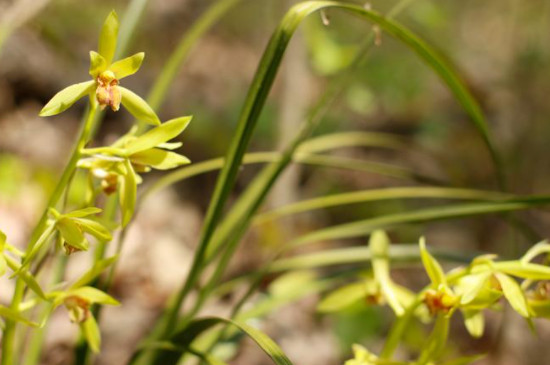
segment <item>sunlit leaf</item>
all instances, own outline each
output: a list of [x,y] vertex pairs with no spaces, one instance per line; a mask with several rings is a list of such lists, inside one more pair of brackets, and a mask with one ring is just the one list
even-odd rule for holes
[[141,52],[131,56],[115,62],[108,69],[113,72],[118,80],[131,75],[137,72],[141,66],[145,55],[145,53]]
[[[259,330],[240,322],[217,317],[209,317],[195,320],[182,331],[175,334],[170,340],[174,344],[184,348],[189,348],[190,344],[202,333],[219,324],[231,324],[237,327],[255,342],[271,359],[276,365],[292,365],[292,363],[276,343],[265,334]],[[181,356],[181,353],[175,353],[172,351],[166,351],[150,365],[176,365]]]
[[78,100],[88,94],[92,90],[95,85],[95,81],[91,81],[83,82],[69,86],[62,90],[57,93],[42,109],[39,114],[41,116],[50,116],[58,114],[64,111],[74,104]]
[[103,56],[107,63],[109,64],[112,62],[116,49],[119,25],[118,16],[114,10],[109,13],[106,19],[101,30],[98,47],[98,51],[101,56]]
[[119,86],[118,88],[120,89],[122,98],[121,102],[124,107],[137,119],[152,125],[160,125],[161,123],[158,117],[145,100],[144,100],[136,94],[129,90],[123,87]]

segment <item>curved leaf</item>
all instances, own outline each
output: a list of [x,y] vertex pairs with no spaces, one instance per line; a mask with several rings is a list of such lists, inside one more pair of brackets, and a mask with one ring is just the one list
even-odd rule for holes
[[[217,317],[208,317],[206,318],[194,320],[185,330],[173,336],[170,340],[173,344],[185,348],[189,348],[193,341],[202,333],[219,324],[230,324],[236,326],[254,341],[271,359],[274,364],[279,365],[292,365],[292,363],[286,356],[276,343],[271,340],[268,336],[259,330],[252,327],[241,322]],[[176,365],[182,355],[164,351],[156,361],[154,365]]]

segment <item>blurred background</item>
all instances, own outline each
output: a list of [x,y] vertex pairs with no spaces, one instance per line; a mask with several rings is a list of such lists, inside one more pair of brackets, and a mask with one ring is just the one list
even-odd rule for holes
[[[489,154],[471,122],[443,84],[409,49],[382,33],[368,54],[368,59],[323,116],[315,135],[348,131],[366,131],[396,134],[405,143],[405,149],[349,148],[336,151],[337,155],[399,166],[414,173],[403,178],[350,170],[293,166],[270,194],[266,209],[313,197],[353,190],[434,183],[449,186],[498,190]],[[0,229],[6,232],[11,243],[23,247],[67,158],[85,108],[84,100],[57,117],[38,118],[39,109],[61,88],[88,79],[88,52],[97,48],[98,33],[105,16],[113,8],[123,17],[129,1],[101,0],[0,0]],[[548,146],[550,139],[550,0],[489,0],[483,1],[413,0],[396,18],[442,52],[459,71],[486,113],[505,168],[508,191],[523,194],[547,194],[550,177]],[[217,175],[209,172],[161,191],[142,208],[127,237],[112,293],[123,305],[105,310],[102,322],[104,349],[97,364],[123,364],[186,274]],[[195,117],[183,136],[181,152],[196,162],[225,155],[253,75],[270,36],[294,0],[243,0],[199,40],[175,80],[158,114],[162,121],[190,113]],[[336,10],[326,14],[328,22],[315,15],[306,21],[292,41],[252,142],[253,151],[274,151],[288,143],[307,114],[316,106],[324,91],[349,64],[373,27]],[[393,317],[388,310],[357,306],[337,315],[321,316],[314,312],[319,296],[313,295],[272,312],[261,325],[299,365],[339,364],[350,356],[352,343],[363,343],[373,350],[379,349]],[[528,235],[511,228],[500,217],[490,216],[401,227],[390,234],[395,243],[412,243],[425,234],[430,243],[461,252],[494,252],[504,257],[516,257],[537,240],[549,236],[549,213],[540,210],[513,214],[528,225]],[[145,98],[180,39],[213,1],[209,0],[150,0],[130,43],[129,55],[143,50],[147,55],[139,73],[124,80],[124,85]],[[232,263],[228,279],[255,269],[268,254],[291,237],[325,226],[427,206],[435,201],[408,200],[354,205],[305,214],[253,227]],[[532,335],[520,317],[505,312],[490,317],[486,333],[481,340],[471,340],[460,322],[452,330],[451,351],[490,354],[478,364],[540,364],[549,354],[550,325],[538,321],[539,336]],[[43,364],[70,364],[77,328],[68,321],[64,310],[57,311],[49,328]],[[133,125],[130,114],[107,112],[94,144],[109,144]],[[246,343],[236,351],[234,363],[261,364],[267,361],[256,347]],[[395,281],[418,287],[427,280],[418,267],[396,270]],[[242,170],[235,195],[245,187],[260,167],[253,165]],[[84,255],[73,255],[69,275],[77,275],[90,259]],[[3,277],[0,286],[0,303],[7,304],[13,284]],[[230,304],[220,300],[204,310],[226,316]],[[370,7],[383,13],[395,5],[395,1],[371,0]],[[418,347],[424,330],[420,326],[406,338],[412,348]],[[364,240],[323,243],[316,247],[362,245]],[[159,177],[153,173],[147,176],[144,186]]]

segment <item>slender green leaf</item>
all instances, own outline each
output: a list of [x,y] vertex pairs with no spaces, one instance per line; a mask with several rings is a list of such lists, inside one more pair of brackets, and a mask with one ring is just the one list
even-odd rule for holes
[[[292,363],[286,356],[276,343],[270,339],[266,334],[250,326],[240,322],[217,317],[209,317],[193,321],[185,330],[175,335],[171,338],[171,342],[184,348],[189,348],[191,344],[200,334],[213,327],[219,324],[230,324],[236,326],[254,341],[271,359],[274,364],[281,365],[292,365]],[[162,356],[157,359],[154,365],[176,365],[181,355],[172,353],[164,352]]]
[[330,195],[303,201],[281,207],[258,215],[256,219],[257,223],[286,216],[318,209],[322,209],[350,204],[355,204],[374,201],[394,199],[418,199],[423,198],[446,199],[491,200],[508,199],[512,196],[496,192],[463,189],[432,187],[398,187],[396,188],[372,189],[346,193]]
[[190,26],[186,33],[184,33],[176,48],[162,69],[161,73],[157,79],[147,98],[148,102],[154,110],[158,110],[161,106],[174,80],[176,80],[178,72],[193,48],[200,38],[220,20],[225,14],[242,0],[222,0],[213,2],[201,16],[193,23]]
[[95,86],[95,81],[91,80],[69,86],[57,93],[43,108],[38,115],[45,117],[46,116],[52,116],[60,113],[64,111],[74,104],[78,100],[91,92]]
[[[287,258],[283,258],[276,261],[270,266],[270,271],[274,272],[299,269],[308,269],[334,265],[361,263],[365,263],[372,259],[371,253],[369,247],[348,247],[343,248],[324,250],[319,252],[309,253]],[[418,262],[420,259],[420,252],[417,244],[398,244],[389,247],[389,255],[392,261],[411,262]],[[432,254],[441,259],[463,263],[469,263],[475,254],[458,253],[453,250],[448,250],[431,247],[430,250]]]
[[373,230],[382,228],[387,229],[394,226],[407,223],[415,223],[428,222],[445,219],[456,218],[495,213],[502,213],[512,211],[530,209],[550,202],[545,198],[539,199],[485,203],[473,203],[457,205],[450,205],[432,208],[418,209],[413,211],[388,215],[339,225],[322,229],[303,236],[294,241],[295,246],[318,241],[357,237],[371,233]]
[[302,153],[316,153],[332,149],[347,147],[363,146],[370,147],[380,147],[400,150],[404,150],[409,148],[407,141],[403,138],[394,134],[384,133],[351,131],[353,132],[342,132],[323,135],[312,138],[305,141],[298,147],[297,152]]

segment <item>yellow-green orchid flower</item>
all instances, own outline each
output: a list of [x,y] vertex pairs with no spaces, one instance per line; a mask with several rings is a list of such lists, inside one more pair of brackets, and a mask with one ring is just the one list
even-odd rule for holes
[[137,119],[153,125],[160,125],[160,120],[148,104],[140,97],[131,91],[119,85],[121,79],[137,72],[141,65],[144,57],[144,52],[138,53],[132,56],[113,62],[117,40],[119,24],[117,15],[113,10],[105,20],[99,39],[98,52],[90,51],[90,73],[92,80],[69,86],[57,93],[44,107],[40,112],[40,116],[50,116],[58,114],[66,110],[78,100],[88,94],[92,106],[99,106],[102,110],[108,106],[114,111],[118,111],[121,104]]

